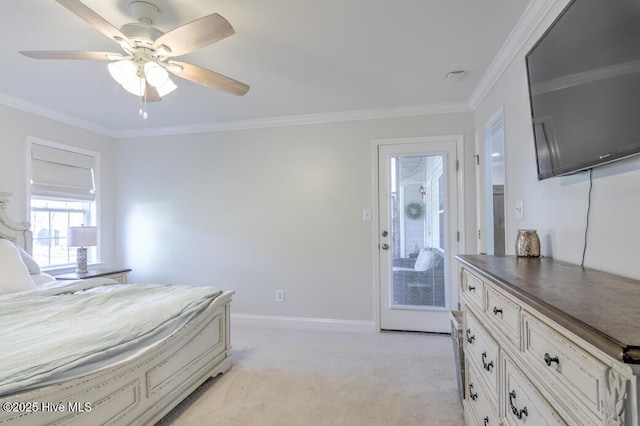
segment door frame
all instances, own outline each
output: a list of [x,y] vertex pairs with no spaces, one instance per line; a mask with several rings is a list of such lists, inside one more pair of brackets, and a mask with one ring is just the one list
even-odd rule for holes
[[[400,138],[374,139],[371,146],[372,152],[371,160],[372,178],[372,237],[373,279],[373,307],[375,328],[376,332],[381,332],[380,275],[379,247],[380,241],[380,216],[378,211],[379,201],[379,175],[378,171],[379,157],[379,147],[383,145],[417,144],[439,142],[455,142],[457,160],[456,164],[457,220],[456,226],[458,235],[456,244],[452,247],[451,256],[460,253],[465,246],[465,219],[464,214],[465,210],[464,177],[464,136],[461,134],[451,135],[427,136]],[[449,259],[448,272],[450,278],[450,308],[454,309],[458,304],[458,294],[456,280],[458,269],[453,259]],[[457,232],[452,225],[451,232]]]

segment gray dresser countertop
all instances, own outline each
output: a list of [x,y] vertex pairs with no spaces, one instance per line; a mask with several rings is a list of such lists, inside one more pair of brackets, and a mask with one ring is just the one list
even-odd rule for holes
[[500,287],[572,332],[616,359],[626,363],[640,364],[640,281],[615,275],[544,257],[536,258],[521,258],[513,256],[459,255],[455,258],[469,269],[494,282]]

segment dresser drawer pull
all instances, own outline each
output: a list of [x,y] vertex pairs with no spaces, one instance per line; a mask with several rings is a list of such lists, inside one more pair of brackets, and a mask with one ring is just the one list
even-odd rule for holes
[[469,387],[470,395],[469,393],[470,398],[474,401],[477,400],[478,396],[478,393],[473,393],[473,383],[471,383],[470,382]]
[[528,416],[528,411],[526,407],[526,406],[519,410],[519,409],[515,407],[514,402],[514,401],[516,397],[515,390],[512,390],[509,394],[509,399],[510,407],[513,413],[518,419],[522,419],[522,416]]
[[482,359],[483,367],[486,371],[490,372],[494,365],[493,361],[491,361],[488,363],[487,364],[485,360],[487,356],[487,355],[486,351],[482,353]]
[[545,363],[549,366],[554,362],[559,364],[559,359],[556,355],[556,357],[552,357],[548,354],[550,353],[545,353],[544,358]]
[[475,340],[475,336],[473,335],[471,335],[471,330],[469,327],[466,332],[467,332],[467,341],[469,344],[473,344],[474,340]]
[[468,287],[468,291],[471,291],[475,293],[476,287],[474,286],[469,285]]
[[494,315],[502,314],[503,312],[501,308],[498,308],[494,306],[493,311]]

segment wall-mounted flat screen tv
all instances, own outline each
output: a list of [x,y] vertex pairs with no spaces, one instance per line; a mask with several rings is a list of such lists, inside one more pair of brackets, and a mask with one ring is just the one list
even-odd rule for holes
[[574,173],[640,153],[640,0],[572,0],[526,56],[526,62],[539,180]]

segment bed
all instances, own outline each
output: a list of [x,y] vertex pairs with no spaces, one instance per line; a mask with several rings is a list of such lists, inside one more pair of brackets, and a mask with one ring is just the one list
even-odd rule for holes
[[[158,421],[208,378],[225,372],[231,367],[231,351],[229,330],[230,304],[234,292],[201,287],[161,285],[123,284],[104,278],[61,283],[52,281],[50,276],[30,270],[27,257],[22,260],[27,273],[32,273],[35,288],[21,289],[0,295],[0,342],[0,425],[22,425],[153,424]],[[7,249],[9,243],[22,248],[27,256],[31,251],[32,238],[28,223],[15,223],[5,215],[9,194],[0,192],[0,250]],[[91,317],[106,318],[109,311],[116,318],[136,318],[135,323],[119,326],[123,333],[102,330],[108,321],[87,325]],[[167,313],[165,297],[169,297],[172,305],[179,306],[179,314]],[[62,325],[62,331],[48,328],[41,337],[38,323],[48,326]],[[21,332],[25,333],[24,342],[31,340],[34,347],[16,345]],[[136,337],[122,337],[127,329],[141,329],[141,334]],[[75,344],[76,329],[87,335],[82,345]],[[138,311],[140,306],[159,315],[141,317]],[[56,363],[43,356],[55,352]],[[14,255],[4,251],[2,262]],[[66,309],[77,309],[73,314],[66,313]],[[6,268],[0,268],[1,275]]]

